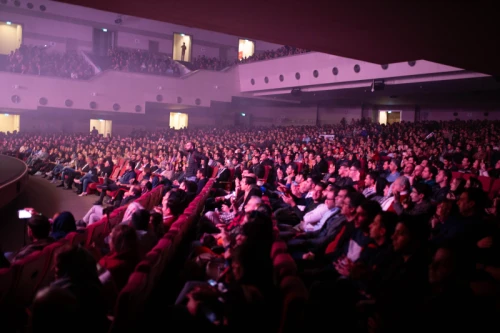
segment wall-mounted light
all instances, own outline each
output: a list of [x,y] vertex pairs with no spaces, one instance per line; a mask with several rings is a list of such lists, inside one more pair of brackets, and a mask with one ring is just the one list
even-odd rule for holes
[[247,115],[245,113],[241,113],[241,116],[245,117]]
[[11,25],[13,23],[9,21],[6,21],[7,26],[8,25]]
[[180,36],[185,36],[185,34],[181,33]]
[[5,113],[4,116],[9,116],[9,114],[7,113]]
[[107,32],[108,30],[105,28],[102,29],[103,32]]
[[182,113],[178,112],[176,113],[179,115]]
[[103,119],[99,119],[98,118],[99,122],[103,122]]
[[387,111],[388,114],[392,113],[392,111]]

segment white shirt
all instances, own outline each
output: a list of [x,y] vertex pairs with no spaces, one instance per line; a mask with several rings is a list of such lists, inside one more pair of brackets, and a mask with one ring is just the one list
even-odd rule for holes
[[334,208],[329,210],[326,204],[321,204],[310,212],[305,215],[303,220],[300,225],[302,229],[306,232],[311,232],[321,230],[324,225],[328,219],[338,211],[338,208]]

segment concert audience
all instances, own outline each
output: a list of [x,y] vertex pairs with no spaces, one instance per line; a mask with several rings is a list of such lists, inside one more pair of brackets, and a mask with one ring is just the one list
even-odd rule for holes
[[49,76],[55,76],[76,79],[87,79],[94,75],[94,68],[80,55],[75,51],[68,51],[64,53],[50,52],[50,48],[45,47],[21,45],[19,49],[10,53],[8,60],[9,64],[6,70],[11,72],[36,75]]
[[270,50],[262,52],[257,53],[247,58],[241,59],[239,63],[246,63],[272,59],[290,56],[310,52],[309,50],[294,47],[290,46],[283,46],[275,50]]
[[[277,237],[286,242],[288,251],[295,260],[298,275],[310,293],[303,320],[312,331],[335,325],[335,330],[371,332],[437,331],[449,326],[485,331],[498,315],[498,287],[500,280],[498,204],[500,195],[495,170],[500,159],[500,123],[451,121],[380,125],[365,120],[315,127],[202,129],[177,131],[137,132],[119,140],[111,137],[99,142],[96,138],[65,134],[35,134],[19,133],[0,136],[2,153],[48,163],[51,158],[40,153],[58,148],[65,152],[80,154],[83,159],[111,158],[130,175],[126,180],[105,183],[98,202],[100,207],[106,195],[119,196],[105,190],[126,191],[125,185],[136,186],[141,174],[139,163],[144,163],[145,173],[158,176],[158,183],[167,185],[161,207],[154,207],[156,226],[150,226],[150,212],[136,207],[128,223],[124,221],[111,232],[109,252],[101,260],[102,268],[107,269],[119,290],[125,285],[133,267],[155,243],[161,213],[165,231],[199,191],[197,182],[220,176],[229,168],[228,187],[221,181],[205,204],[205,213],[198,223],[191,254],[181,277],[185,285],[178,295],[173,323],[187,317],[205,327],[227,326],[229,331],[277,331],[281,298],[273,274],[273,263],[270,256],[273,240]],[[93,323],[97,330],[106,327],[106,321],[101,321],[102,285],[96,278],[95,263],[85,259],[84,250],[74,248],[56,256],[56,286],[69,289],[75,298],[97,321]],[[74,229],[58,229],[60,213],[53,225],[53,235]],[[64,183],[64,165],[54,175]],[[335,139],[323,139],[320,134],[335,134]],[[236,167],[241,168],[241,181],[236,176]],[[182,170],[177,176],[171,170]]]
[[163,75],[174,76],[180,75],[179,69],[175,61],[174,61],[168,56],[164,54],[157,54],[145,50],[114,48],[108,51],[108,56],[110,59],[110,68],[115,70],[144,73]]
[[[94,67],[81,55],[76,51],[69,51],[62,53],[50,51],[50,47],[44,46],[21,45],[19,49],[12,52],[8,57],[8,67],[4,70],[17,73],[48,76],[56,76],[68,78],[86,80],[94,75]],[[115,70],[172,76],[180,76],[180,70],[176,62],[170,57],[164,54],[150,52],[146,50],[118,48],[113,48],[108,51],[107,57],[102,61],[98,61],[97,65],[103,70],[110,69]],[[235,61],[223,60],[215,57],[199,56],[192,60],[190,68],[194,70],[201,69],[219,71],[239,63],[246,63],[272,59],[310,52],[303,49],[288,46],[284,46],[277,49],[256,53],[250,57]],[[481,152],[481,156],[486,156],[486,152]]]

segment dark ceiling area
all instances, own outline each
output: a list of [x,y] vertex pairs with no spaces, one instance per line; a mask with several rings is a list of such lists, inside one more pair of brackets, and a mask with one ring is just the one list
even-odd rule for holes
[[62,2],[128,15],[146,18],[249,38],[298,47],[379,64],[384,64],[423,59],[485,74],[500,75],[500,63],[497,46],[500,27],[494,0],[467,2],[446,0],[438,1],[365,1],[361,3],[353,1],[316,1],[290,0],[283,2],[275,1],[207,0],[175,1],[151,0],[58,0]]

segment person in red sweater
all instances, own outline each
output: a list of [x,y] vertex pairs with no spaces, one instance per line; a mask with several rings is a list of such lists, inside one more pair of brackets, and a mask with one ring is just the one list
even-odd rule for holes
[[136,232],[133,228],[127,225],[117,225],[112,231],[110,235],[110,253],[101,258],[99,265],[109,271],[117,289],[119,291],[124,287],[139,261],[139,257],[138,242]]

